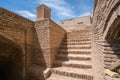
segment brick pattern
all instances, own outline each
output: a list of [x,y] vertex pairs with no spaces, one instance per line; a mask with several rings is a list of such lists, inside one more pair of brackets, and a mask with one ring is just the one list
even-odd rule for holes
[[[37,26],[35,26],[36,30],[38,39],[41,50],[42,53],[41,54],[43,54],[44,59],[47,67],[52,67],[53,62],[55,58],[55,54],[56,54],[59,47],[64,36],[65,32],[66,31],[61,28],[60,27],[60,26],[53,22],[53,21],[49,19],[45,19],[43,20],[37,21],[35,25]],[[35,59],[39,59],[36,57],[40,56],[39,52],[38,54],[39,55],[35,57]],[[35,61],[38,62],[42,62],[40,61]]]
[[[119,13],[118,9],[120,5],[118,4],[120,3],[119,0],[102,0],[104,1],[100,0],[95,0],[94,14],[93,19],[93,49],[94,51],[92,52],[97,54],[94,54],[94,57],[97,57],[93,59],[96,60],[97,64],[98,66],[94,69],[97,73],[101,73],[100,74],[99,76],[95,74],[96,75],[96,79],[99,80],[105,80],[103,79],[104,75],[103,77],[104,71],[104,69],[109,67],[111,63],[114,63],[118,58],[117,53],[119,53],[119,51],[116,51],[120,49],[118,47],[114,47],[115,45],[116,44],[110,41],[109,43],[109,40],[115,41],[118,40],[114,38],[118,38],[118,35],[120,34],[117,33],[119,29],[118,28],[117,26],[120,20],[117,16]],[[96,65],[96,63],[94,64],[92,65]],[[112,47],[111,45],[112,43]]]
[[[22,52],[21,51],[22,57],[22,64],[20,61],[20,64],[16,63],[16,66],[12,66],[14,67],[14,70],[18,71],[14,74],[10,74],[13,75],[16,77],[19,75],[16,74],[20,74],[19,77],[22,77],[19,79],[23,80],[21,79],[28,77],[24,75],[27,73],[27,69],[29,65],[30,66],[31,65],[33,60],[32,61],[33,57],[32,55],[33,53],[33,39],[34,39],[32,35],[33,35],[34,26],[34,22],[27,19],[18,15],[7,10],[2,8],[0,8],[0,36],[2,36],[7,39],[13,42],[13,43],[15,43],[11,45],[15,46],[14,44],[15,44],[20,47]],[[11,44],[10,42],[9,44]],[[24,71],[24,74],[23,73]]]
[[[80,79],[91,80],[103,80],[104,69],[107,68],[116,61],[120,59],[120,50],[119,46],[120,42],[120,34],[119,36],[120,28],[120,17],[119,19],[120,13],[120,1],[118,0],[95,0],[95,5],[93,19],[93,24],[90,26],[93,26],[93,30],[90,27],[83,23],[79,25],[78,24],[73,26],[73,25],[67,23],[68,27],[64,28],[69,31],[67,34],[65,30],[55,23],[50,19],[50,13],[45,13],[45,18],[43,19],[39,19],[34,23],[35,22],[29,20],[9,11],[2,8],[0,8],[0,37],[2,42],[4,36],[5,40],[9,40],[20,47],[21,47],[22,53],[22,60],[20,60],[24,63],[20,63],[20,65],[24,65],[19,69],[19,64],[18,63],[16,68],[15,66],[14,69],[19,71],[15,73],[21,77],[26,78],[29,80],[44,80],[43,72],[44,72],[46,68],[50,68],[54,66],[55,67],[51,69],[51,73],[59,77],[54,77],[52,77],[56,80],[61,76],[62,76],[61,80],[69,79],[74,80]],[[82,26],[81,28],[77,28],[78,26]],[[16,60],[14,56],[12,60]],[[88,23],[90,22],[90,18],[89,17]],[[51,77],[47,79],[52,80]],[[87,30],[92,30],[92,34],[90,31]],[[4,56],[4,53],[0,54]],[[60,24],[65,26],[63,23]],[[68,35],[66,37],[65,34]],[[26,74],[27,72],[27,76],[25,76]],[[44,16],[39,16],[42,17]],[[95,74],[98,73],[100,74]],[[10,74],[13,75],[15,74]]]
[[66,31],[61,27],[57,24],[51,20],[49,21],[50,27],[49,26],[50,32],[49,31],[50,35],[49,33],[50,39],[50,48],[51,58],[50,56],[51,60],[51,65],[53,65],[53,63],[54,63],[57,52],[61,44],[66,33]]
[[[86,30],[87,31],[83,30],[84,31],[80,30],[82,31],[76,31],[69,33],[67,33],[67,36],[65,36],[60,48],[59,49],[58,54],[56,56],[56,61],[55,59],[54,66],[54,67],[56,67],[51,70],[52,74],[60,75],[63,76],[64,79],[64,76],[73,78],[73,80],[80,79],[93,80],[92,72],[92,64],[91,66],[92,62],[91,64],[92,60],[91,57],[88,55],[91,55],[90,48],[91,50],[91,43],[87,44],[89,46],[85,46],[83,43],[83,45],[79,44],[81,45],[77,44],[73,44],[71,45],[66,43],[72,42],[73,43],[77,42],[78,43],[82,43],[82,42],[86,43],[91,41],[91,36],[90,38],[91,34],[90,31]],[[86,74],[88,73],[85,71],[84,70],[85,70],[89,71],[90,69],[91,71],[90,73],[92,74]],[[74,70],[76,70],[75,72],[72,72],[72,70],[76,69]],[[78,70],[82,70],[83,68],[83,70],[83,71],[78,71],[78,74],[77,71]],[[51,76],[51,77],[47,79],[49,80],[53,77]],[[82,36],[84,37],[80,39],[81,38],[77,38]],[[75,46],[73,47],[68,47],[70,46]],[[72,54],[70,57],[69,54]],[[68,68],[68,72],[67,70]],[[87,50],[89,51],[86,51]],[[54,78],[55,80],[55,77]]]
[[[57,59],[68,60],[78,60],[83,61],[81,60],[85,61],[90,60],[92,59],[89,57],[85,57],[73,56],[69,56],[67,57],[65,56],[69,54],[67,54],[61,53],[61,55],[57,55],[56,57]],[[73,52],[73,54],[74,54],[74,53]]]
[[[39,44],[40,48],[41,48],[41,51],[42,53],[40,54],[39,52],[38,53],[37,52],[35,58],[34,58],[36,62],[35,63],[40,63],[41,61],[40,60],[39,57],[41,55],[42,55],[45,61],[45,64],[47,67],[50,67],[50,65],[51,63],[50,63],[50,45],[49,42],[51,42],[49,41],[49,28],[48,27],[49,27],[49,21],[48,20],[41,20],[36,22],[35,27],[37,33],[38,42],[39,42],[38,44]],[[37,60],[36,59],[37,59]],[[39,59],[39,60],[38,59]],[[38,60],[38,61],[37,61]]]
[[120,53],[119,49],[120,51],[119,44],[120,44],[117,40],[117,42],[113,41],[109,41],[109,44],[107,41],[106,44],[103,46],[105,46],[104,51],[105,49],[104,54],[104,65],[105,63],[104,67],[107,68],[109,68],[110,65],[115,63],[116,61],[120,59]]
[[[62,75],[64,77],[65,76],[75,78],[80,79],[93,80],[93,77],[87,75],[81,74],[74,74],[67,72],[57,71],[53,70],[51,71],[55,74]],[[75,80],[75,79],[74,78],[74,80]]]

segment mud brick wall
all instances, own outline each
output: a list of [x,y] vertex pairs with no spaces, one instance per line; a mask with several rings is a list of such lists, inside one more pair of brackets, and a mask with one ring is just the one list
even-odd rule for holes
[[14,13],[2,8],[0,8],[0,36],[2,36],[14,42],[20,46],[21,46],[22,50],[23,53],[21,53],[23,56],[23,68],[24,74],[21,74],[25,76],[25,75],[27,67],[31,65],[33,60],[32,59],[33,55],[32,57],[33,51],[33,35],[34,27],[33,29],[34,25],[34,22],[29,20]]
[[[48,20],[39,20],[41,21],[37,21],[35,24],[36,34],[33,34],[36,36],[33,36],[37,38],[36,39],[34,43],[35,47],[34,60],[35,64],[40,64],[38,65],[46,66],[46,68],[49,63],[49,55],[50,53],[49,46],[50,48],[49,43],[49,30],[48,26],[49,28]],[[41,51],[40,49],[41,47]]]
[[41,58],[44,63],[45,66],[48,67],[52,67],[53,61],[55,57],[55,55],[57,52],[57,50],[60,45],[63,38],[65,34],[65,30],[64,30],[59,26],[51,20],[49,19],[45,19],[43,20],[37,21],[35,25],[36,30],[39,44],[39,47],[41,47],[41,53],[34,53],[36,54],[35,59],[37,63],[41,64],[40,57],[41,56],[43,57]]
[[73,18],[71,19],[62,21],[58,23],[58,24],[64,28],[65,27],[67,27],[77,25],[83,24],[89,26],[91,23],[91,16],[85,16],[81,17]]
[[[111,63],[113,64],[118,58],[117,54],[120,52],[117,51],[116,53],[115,49],[116,48],[117,49],[119,48],[116,46],[117,45],[115,44],[120,42],[112,38],[110,39],[109,37],[111,36],[108,34],[114,31],[113,28],[115,27],[111,24],[114,22],[116,22],[115,17],[117,20],[118,16],[116,15],[120,14],[117,12],[119,12],[118,10],[120,1],[118,0],[95,0],[95,4],[93,18],[93,37],[94,41],[93,39],[94,51],[95,49],[94,53],[96,53],[97,57],[97,61],[99,62],[97,68],[99,69],[97,70],[101,75],[105,74],[103,73],[104,69],[109,67]],[[111,34],[115,34],[117,35],[119,34],[113,33]],[[113,37],[116,35],[110,35]],[[111,28],[111,32],[110,30]],[[114,48],[112,47],[116,47]]]
[[[49,20],[39,20],[41,21],[37,21],[35,24],[36,33],[38,38],[38,46],[41,47],[41,53],[37,52],[33,54],[35,54],[34,59],[36,64],[41,64],[41,59],[40,61],[41,56],[43,56],[43,60],[45,60],[43,64],[47,67],[49,66],[50,68],[50,50],[49,37]],[[36,43],[35,44],[36,46]]]
[[55,57],[58,50],[64,37],[66,33],[64,29],[57,24],[51,20],[49,21],[50,27],[49,26],[50,33],[49,31],[50,35],[49,33],[50,37],[50,52],[51,58],[50,56],[51,60],[50,58],[51,62],[51,65],[54,63]]

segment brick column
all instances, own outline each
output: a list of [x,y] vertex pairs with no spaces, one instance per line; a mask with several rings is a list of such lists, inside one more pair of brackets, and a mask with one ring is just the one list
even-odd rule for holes
[[[50,11],[51,11],[47,6],[43,5],[42,5],[38,7],[37,8],[37,20],[35,24],[35,28],[36,30],[39,43],[39,44],[41,48],[42,53],[40,54],[42,54],[44,58],[45,64],[47,67],[47,68],[51,68],[54,62],[55,58],[55,56],[60,45],[62,40],[63,40],[64,34],[65,34],[65,30],[63,29],[58,25],[50,19]],[[35,57],[36,60],[40,62],[40,59],[37,60]],[[39,52],[38,55],[39,56],[40,56]],[[38,56],[37,58],[39,58]]]

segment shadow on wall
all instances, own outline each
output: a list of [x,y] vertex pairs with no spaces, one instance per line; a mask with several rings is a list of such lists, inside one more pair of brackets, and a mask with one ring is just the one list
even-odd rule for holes
[[106,46],[105,47],[105,54],[104,58],[105,58],[104,62],[105,64],[105,68],[107,68],[114,71],[118,73],[120,73],[120,64],[117,63],[116,65],[116,62],[120,61],[120,22],[119,25],[116,26],[115,29],[111,29],[111,32],[108,33],[109,35],[106,40],[108,45]]
[[21,49],[17,46],[19,45],[17,45],[13,42],[7,39],[2,36],[0,36],[0,80],[23,80],[23,75],[24,77],[23,72],[24,72],[23,69],[24,68],[23,65],[24,64],[23,61],[24,63],[23,59],[23,55]]
[[28,74],[28,80],[45,80],[43,72],[44,72],[47,67],[46,64],[43,53],[45,52],[42,52],[38,38],[36,32],[34,32],[34,46],[33,59],[33,64],[29,67]]
[[60,49],[59,47],[58,51],[56,55],[56,58],[54,63],[54,67],[61,67],[63,64],[62,63],[69,60],[68,55],[68,48],[67,43],[68,45],[67,39],[67,35],[65,35],[61,45],[60,44]]
[[106,63],[110,63],[110,64],[106,64],[107,66],[111,66],[109,65],[112,64],[118,60],[120,59],[120,41],[114,40],[110,40],[112,41],[108,41],[106,42],[110,45],[109,46],[105,46],[105,52],[106,50],[105,57],[105,61]]

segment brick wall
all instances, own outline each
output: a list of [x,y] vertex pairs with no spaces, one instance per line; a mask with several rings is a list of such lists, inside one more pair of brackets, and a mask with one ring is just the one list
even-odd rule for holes
[[23,67],[22,66],[24,73],[24,74],[23,73],[23,72],[20,74],[24,75],[23,78],[24,76],[25,78],[26,72],[27,67],[31,65],[32,64],[32,60],[33,46],[33,40],[34,22],[27,19],[18,15],[7,10],[2,8],[0,8],[0,36],[2,36],[8,39],[9,40],[10,40],[18,45],[22,48],[22,53],[21,53],[23,56],[23,65],[22,63]]
[[[63,29],[51,20],[49,19],[45,19],[43,20],[37,21],[35,25],[36,30],[38,39],[39,41],[39,45],[41,48],[42,55],[44,59],[45,65],[48,67],[52,67],[53,61],[55,58],[55,54],[56,54],[58,49],[65,34],[65,30]],[[39,62],[40,62],[40,60],[36,61]],[[41,55],[39,54],[38,54],[39,56]],[[35,59],[37,59],[36,56]]]
[[50,28],[49,26],[50,33],[49,31],[50,35],[49,33],[50,39],[50,52],[51,58],[50,56],[51,60],[50,58],[51,62],[50,60],[52,66],[55,59],[56,54],[59,48],[64,37],[66,32],[65,31],[64,29],[51,20],[49,22],[50,26],[49,24]]
[[91,23],[91,16],[84,16],[82,17],[73,18],[71,19],[62,21],[58,23],[60,26],[64,27],[71,26],[75,25],[82,24],[90,25]]
[[67,31],[80,30],[84,29],[91,25],[91,16],[82,16],[84,17],[80,17],[67,20],[59,22],[58,24],[64,29]]
[[[93,40],[94,48],[95,51],[93,52],[96,53],[98,58],[97,57],[98,63],[99,61],[97,68],[99,69],[97,70],[102,76],[103,74],[104,68],[108,68],[112,62],[113,65],[113,63],[118,60],[116,59],[118,58],[117,53],[118,53],[120,52],[116,52],[114,47],[113,46],[115,47],[116,42],[117,43],[119,43],[118,38],[116,37],[117,39],[114,38],[116,33],[116,35],[120,35],[114,31],[116,31],[118,32],[120,31],[117,31],[118,28],[118,26],[116,30],[115,29],[115,25],[111,25],[115,22],[119,23],[120,19],[117,18],[120,18],[116,15],[119,15],[119,8],[120,4],[119,6],[120,1],[118,0],[95,0],[95,5],[93,19],[93,31],[94,37],[93,35],[94,41]],[[112,38],[109,38],[111,33],[112,33],[111,37]],[[118,50],[118,47],[116,47],[117,48]],[[115,32],[113,33],[111,32]],[[112,44],[112,46],[110,45]]]

